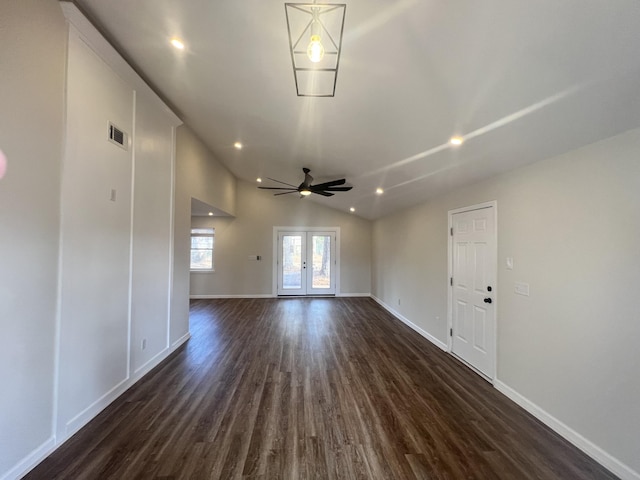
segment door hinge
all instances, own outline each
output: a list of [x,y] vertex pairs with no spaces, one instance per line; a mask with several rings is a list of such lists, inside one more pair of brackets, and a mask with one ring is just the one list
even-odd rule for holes
[[450,236],[453,236],[453,227],[451,227],[450,230]]
[[450,286],[453,286],[453,277],[450,277]]
[[453,336],[453,330],[454,329],[450,328],[450,336]]

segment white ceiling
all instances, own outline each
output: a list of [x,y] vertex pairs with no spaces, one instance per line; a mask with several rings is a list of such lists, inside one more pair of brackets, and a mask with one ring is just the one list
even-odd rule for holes
[[[347,212],[351,206],[364,218],[377,218],[450,190],[532,162],[547,158],[640,126],[640,0],[347,0],[343,45],[335,98],[296,97],[283,1],[267,0],[76,0],[81,8],[236,176],[254,183],[257,177],[271,177],[296,185],[303,180],[302,166],[310,167],[317,183],[345,176],[355,189],[326,199],[313,194],[313,200]],[[187,48],[180,52],[168,44],[172,36],[182,37]],[[451,147],[446,143],[454,133],[467,139],[461,147]],[[237,140],[245,145],[240,152],[232,147]],[[289,201],[310,201],[292,194]],[[379,185],[386,193],[377,197],[374,192]]]

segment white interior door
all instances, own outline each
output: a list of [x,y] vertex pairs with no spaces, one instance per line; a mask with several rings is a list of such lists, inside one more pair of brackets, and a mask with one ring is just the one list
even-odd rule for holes
[[278,254],[277,291],[278,295],[333,295],[336,291],[336,232],[312,232],[300,231],[298,232],[278,232]]
[[496,252],[495,207],[491,206],[486,208],[456,213],[451,216],[452,234],[452,329],[451,333],[452,343],[451,348],[453,353],[486,376],[492,379],[495,373],[495,306]]

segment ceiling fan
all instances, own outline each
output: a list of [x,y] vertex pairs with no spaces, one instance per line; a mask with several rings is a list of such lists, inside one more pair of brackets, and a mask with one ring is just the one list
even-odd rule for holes
[[274,196],[298,192],[302,196],[307,196],[313,193],[329,197],[335,194],[331,192],[347,191],[351,190],[353,186],[340,186],[346,184],[346,179],[339,179],[315,185],[312,185],[313,178],[310,174],[310,168],[302,168],[305,175],[304,180],[298,187],[272,178],[266,177],[270,180],[288,186],[286,187],[257,187],[261,189],[278,190],[284,190],[283,192],[275,193]]

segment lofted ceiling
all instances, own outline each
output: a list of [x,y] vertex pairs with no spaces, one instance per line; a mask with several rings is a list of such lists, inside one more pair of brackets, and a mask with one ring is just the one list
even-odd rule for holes
[[[345,176],[354,189],[328,198],[316,195],[301,200],[297,194],[280,197],[285,201],[316,201],[347,212],[353,206],[359,216],[374,219],[421,202],[455,188],[640,127],[640,0],[341,0],[347,3],[343,42],[335,98],[296,97],[286,26],[284,1],[188,0],[76,0],[77,4],[209,147],[215,156],[239,178],[255,183],[257,177],[270,177],[297,185],[303,180],[302,167],[310,167],[317,183]],[[186,48],[180,52],[169,44],[171,37],[183,38]],[[451,146],[447,141],[455,134],[466,139],[460,147]],[[236,141],[243,142],[242,151],[233,148]],[[384,195],[374,194],[377,187],[384,188]]]

